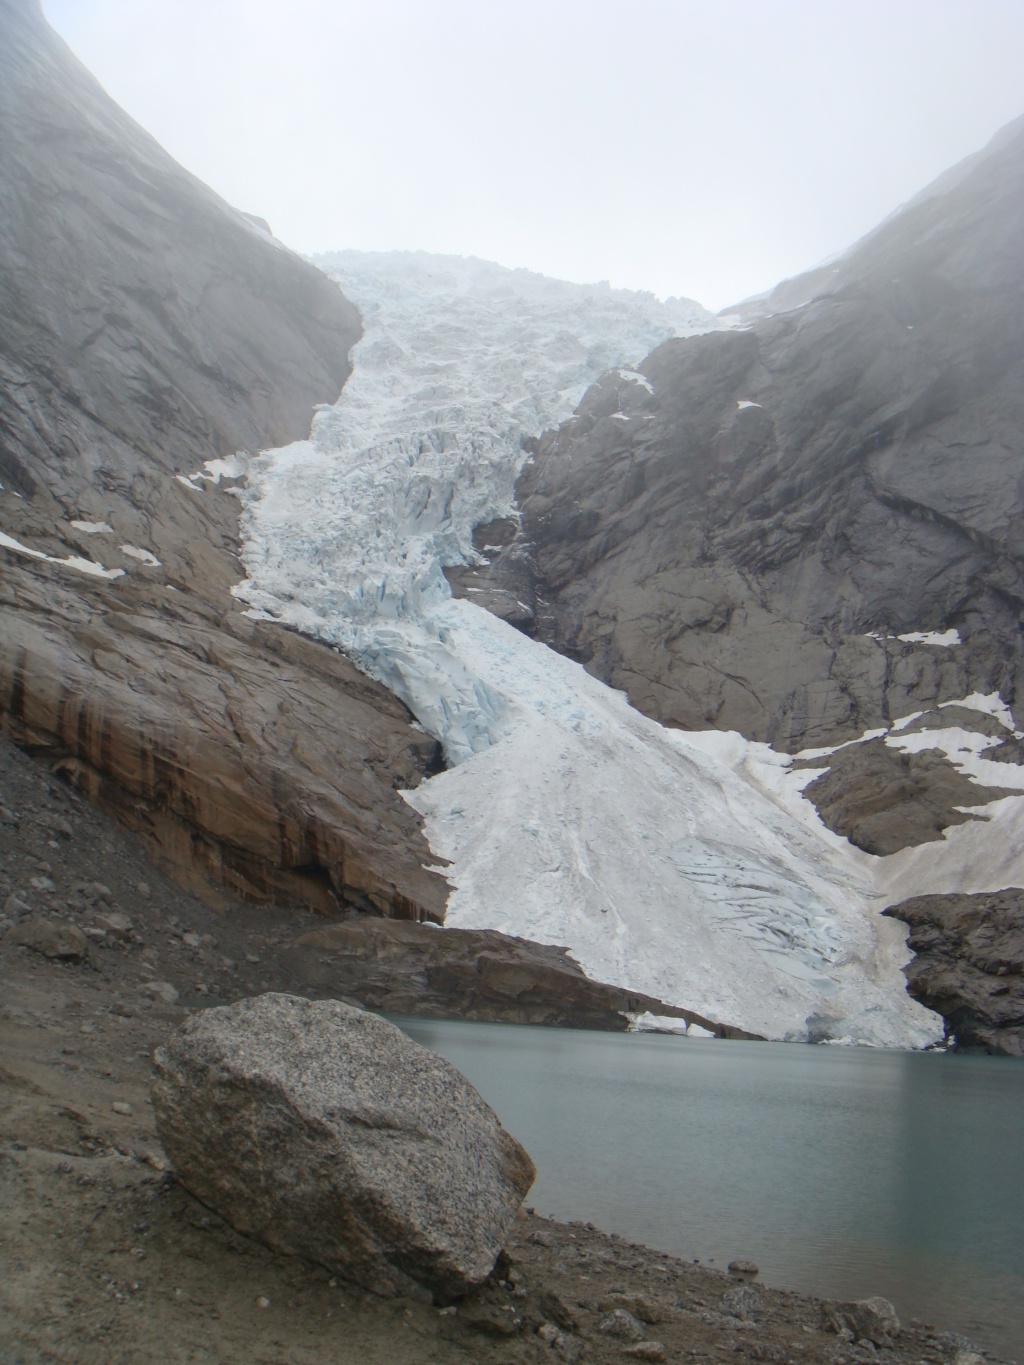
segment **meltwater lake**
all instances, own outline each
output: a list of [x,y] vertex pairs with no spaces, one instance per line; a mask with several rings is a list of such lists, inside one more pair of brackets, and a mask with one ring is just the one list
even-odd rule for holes
[[709,1040],[402,1018],[394,1020],[416,1040],[447,1057],[469,1078],[535,1160],[539,1175],[528,1200],[541,1214],[586,1221],[665,1251],[725,1267],[735,1256],[754,1259],[768,1284],[838,1298],[885,1295],[905,1318],[916,1317],[964,1335],[1003,1358],[1024,1360],[1024,1065],[1012,1059]]

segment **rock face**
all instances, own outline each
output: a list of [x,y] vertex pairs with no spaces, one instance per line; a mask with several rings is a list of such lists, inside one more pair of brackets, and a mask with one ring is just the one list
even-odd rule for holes
[[[823,273],[787,285],[748,312],[745,328],[666,342],[640,365],[646,386],[615,371],[589,390],[572,421],[537,442],[518,482],[523,531],[507,553],[509,584],[532,611],[528,628],[620,689],[647,715],[681,728],[729,728],[791,750],[847,740],[913,710],[978,690],[1015,700],[1024,568],[1020,467],[1024,436],[1024,123],[1018,120],[962,168],[948,174]],[[501,551],[472,586],[496,600],[504,583]],[[899,635],[957,628],[964,643],[952,648]],[[532,570],[532,598],[525,596],[524,565]]]
[[396,1294],[414,1281],[448,1298],[486,1280],[502,1247],[504,1235],[535,1175],[533,1163],[467,1081],[447,1062],[422,1048],[381,1018],[336,1002],[313,1003],[293,996],[271,995],[194,1015],[157,1054],[153,1097],[160,1136],[183,1184],[240,1230],[283,1252],[307,1257],[380,1294]]
[[891,907],[883,913],[910,925],[908,944],[917,956],[905,969],[910,993],[923,1004],[944,1016],[948,1035],[955,1035],[958,1047],[979,1046],[994,1054],[1024,1057],[1024,890],[1017,887],[990,894],[920,896]]
[[192,477],[209,462],[306,436],[314,403],[335,398],[349,371],[348,351],[361,332],[357,312],[330,281],[181,169],[111,101],[46,25],[36,0],[0,0],[0,317],[0,559],[0,727],[146,836],[159,863],[211,898],[217,883],[242,896],[336,909],[339,902],[398,916],[442,916],[446,886],[422,867],[429,854],[417,820],[395,789],[415,784],[434,760],[434,744],[410,726],[406,709],[332,651],[243,616],[229,590],[240,578],[237,502],[224,482]]
[[490,930],[444,929],[359,916],[297,937],[281,956],[282,965],[305,992],[348,999],[372,1010],[443,1017],[624,1031],[632,1017],[646,1012],[678,1020],[680,1025],[694,1024],[720,1037],[753,1037],[741,1030],[655,999],[589,978],[565,948],[538,944]]

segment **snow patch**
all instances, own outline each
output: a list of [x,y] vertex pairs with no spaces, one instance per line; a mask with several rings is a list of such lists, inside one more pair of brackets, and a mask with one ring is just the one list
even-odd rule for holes
[[738,410],[743,410],[749,408],[760,408],[764,405],[750,400],[737,400],[737,406]]
[[1024,738],[1024,734],[1016,729],[1013,714],[1008,705],[1003,701],[998,692],[987,694],[973,693],[962,699],[940,703],[940,709],[951,706],[956,706],[974,710],[990,715],[1019,739]]
[[10,536],[0,531],[0,546],[26,556],[69,568],[87,575],[107,579],[113,579],[124,575],[124,569],[106,569],[103,565],[82,557],[72,556],[63,558],[52,556],[24,545]]
[[93,522],[81,520],[72,520],[70,523],[71,527],[81,532],[88,534],[112,534],[113,528],[105,522]]
[[962,643],[959,633],[956,629],[951,628],[941,632],[913,632],[901,634],[895,637],[901,641],[911,643],[921,643],[939,647],[948,648],[956,646]]
[[619,376],[627,381],[635,383],[642,387],[650,394],[654,395],[654,388],[650,381],[641,373],[635,370],[624,368],[619,368],[617,372]]
[[150,567],[159,567],[161,562],[152,552],[129,544],[123,544],[119,547],[122,553],[141,562]]
[[868,632],[865,637],[883,642],[894,639],[901,642],[923,644],[936,647],[949,648],[960,645],[962,641],[958,631],[953,627],[944,631],[925,631],[909,632],[895,635],[880,631]]

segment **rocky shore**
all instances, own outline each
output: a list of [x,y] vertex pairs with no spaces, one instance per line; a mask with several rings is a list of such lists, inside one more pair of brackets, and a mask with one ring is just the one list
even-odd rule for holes
[[[830,1305],[628,1243],[588,1226],[559,1224],[525,1212],[516,1220],[495,1278],[459,1304],[434,1305],[426,1291],[386,1300],[297,1258],[279,1256],[232,1230],[175,1182],[156,1132],[150,1098],[153,1053],[192,1009],[208,998],[236,998],[294,985],[314,959],[331,980],[348,928],[316,916],[241,905],[219,913],[190,897],[148,863],[141,845],[30,759],[5,745],[0,748],[0,893],[5,923],[0,948],[0,1261],[0,1362],[245,1361],[410,1365],[456,1361],[753,1361],[981,1365],[969,1341],[922,1324],[902,1323],[897,1333],[883,1306]],[[399,927],[439,940],[446,930],[391,925],[376,946],[385,969],[409,950],[391,939]],[[586,982],[553,950],[548,970]],[[512,982],[526,969],[513,955],[504,968]]]

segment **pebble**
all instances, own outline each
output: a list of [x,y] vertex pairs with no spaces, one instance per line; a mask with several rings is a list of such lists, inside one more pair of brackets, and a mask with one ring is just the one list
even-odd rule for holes
[[116,1114],[124,1116],[131,1116],[133,1113],[133,1108],[131,1104],[125,1101],[114,1101],[111,1105],[111,1111]]
[[201,946],[201,940],[199,934],[193,931],[188,931],[182,935],[182,943],[187,947],[193,950],[198,950]]
[[263,1295],[256,1296],[256,1306],[261,1309],[268,1309],[271,1305],[270,1299]]

